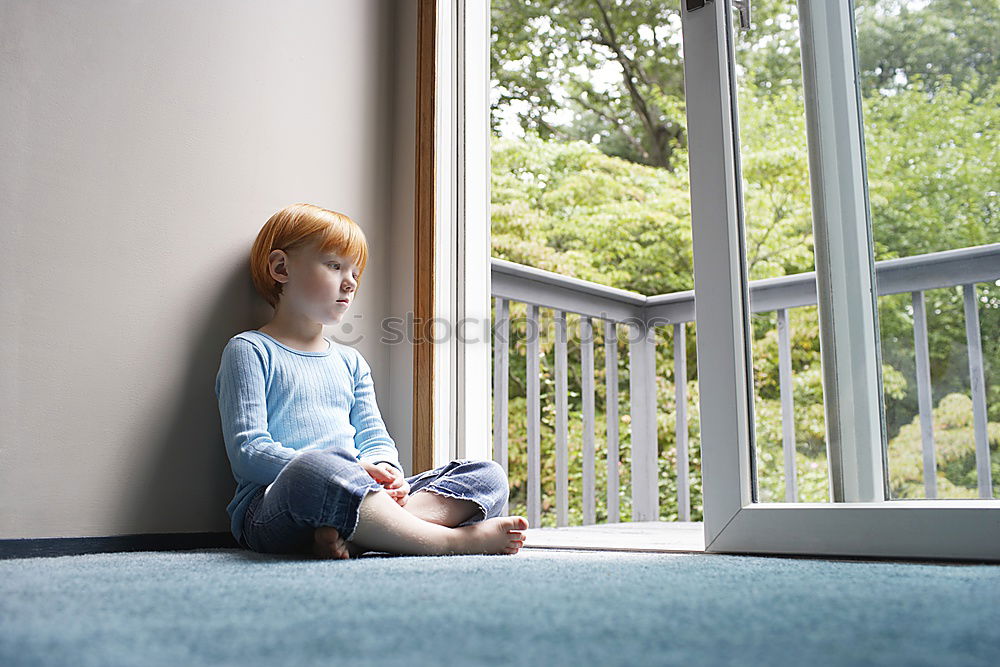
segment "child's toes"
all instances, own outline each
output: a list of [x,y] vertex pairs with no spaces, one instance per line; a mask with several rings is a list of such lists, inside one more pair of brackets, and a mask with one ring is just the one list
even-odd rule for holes
[[321,543],[334,543],[340,540],[339,532],[335,527],[329,526],[320,526],[314,530],[314,541]]
[[312,553],[316,556],[322,558],[329,558],[333,556],[331,549],[329,544],[318,542],[314,542],[312,546]]
[[345,542],[340,536],[336,528],[329,526],[321,526],[314,531],[314,536],[313,553],[319,556],[327,558],[348,558],[350,555]]

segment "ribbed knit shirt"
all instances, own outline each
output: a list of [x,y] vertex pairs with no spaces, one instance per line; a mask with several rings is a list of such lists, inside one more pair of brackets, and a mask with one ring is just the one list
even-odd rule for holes
[[233,536],[240,541],[244,516],[255,493],[272,482],[283,468],[298,452],[314,449],[331,449],[346,451],[359,460],[373,463],[388,462],[402,471],[395,443],[388,433],[377,406],[370,366],[357,350],[325,338],[329,348],[321,353],[294,349],[257,330],[249,330],[233,336],[223,350],[215,384],[225,445],[237,487],[234,497],[227,507]]

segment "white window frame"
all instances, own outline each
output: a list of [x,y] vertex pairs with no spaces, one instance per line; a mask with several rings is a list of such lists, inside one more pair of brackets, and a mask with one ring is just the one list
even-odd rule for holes
[[741,205],[737,112],[733,94],[731,1],[719,0],[689,13],[682,2],[686,97],[689,139],[700,397],[704,507],[706,551],[721,553],[759,553],[1000,561],[1000,500],[919,500],[830,503],[755,503],[753,496],[755,469],[751,458],[752,416],[747,282]]
[[489,3],[481,0],[437,0],[436,40],[435,181],[436,240],[435,339],[435,399],[433,465],[437,467],[453,459],[491,460],[492,456],[492,435],[490,417],[491,386],[491,328],[489,107],[490,65],[490,40]]

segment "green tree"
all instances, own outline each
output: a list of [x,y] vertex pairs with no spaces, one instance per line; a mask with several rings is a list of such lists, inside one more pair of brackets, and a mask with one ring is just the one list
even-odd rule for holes
[[[951,498],[979,498],[976,470],[972,403],[968,396],[956,393],[945,396],[933,411],[933,424],[936,466],[935,473],[938,497]],[[920,422],[918,417],[901,429],[897,437],[889,443],[889,465],[891,498],[924,498],[922,441]],[[988,422],[987,435],[991,459],[991,473],[994,497],[1000,495],[1000,423]]]
[[974,97],[985,95],[1000,78],[1000,4],[997,0],[934,0],[916,5],[899,0],[858,0],[856,17],[859,55],[863,94],[868,97],[906,88],[918,76],[929,91],[951,86],[970,91]]
[[583,142],[544,141],[532,134],[522,139],[493,139],[491,177],[493,256],[644,294],[658,294],[692,289],[692,268],[690,210],[685,156],[677,156],[685,168],[672,173],[603,154],[596,146]]
[[[675,3],[650,0],[622,3],[611,0],[493,0],[491,7],[492,35],[492,68],[495,96],[492,120],[495,131],[500,124],[499,109],[515,101],[527,104],[518,119],[524,131],[533,130],[544,139],[596,141],[605,153],[635,162],[674,170],[674,151],[684,146],[683,67],[679,52],[679,10]],[[560,122],[549,119],[554,112],[566,109],[572,113],[572,119]]]

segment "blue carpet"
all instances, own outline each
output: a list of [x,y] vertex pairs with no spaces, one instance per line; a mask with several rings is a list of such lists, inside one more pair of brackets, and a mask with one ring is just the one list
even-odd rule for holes
[[516,556],[393,557],[372,555],[347,562],[270,556],[238,550],[212,549],[198,551],[122,553],[0,560],[0,665],[402,665],[996,665],[1000,659],[1000,566],[843,561],[715,555],[523,550]]

